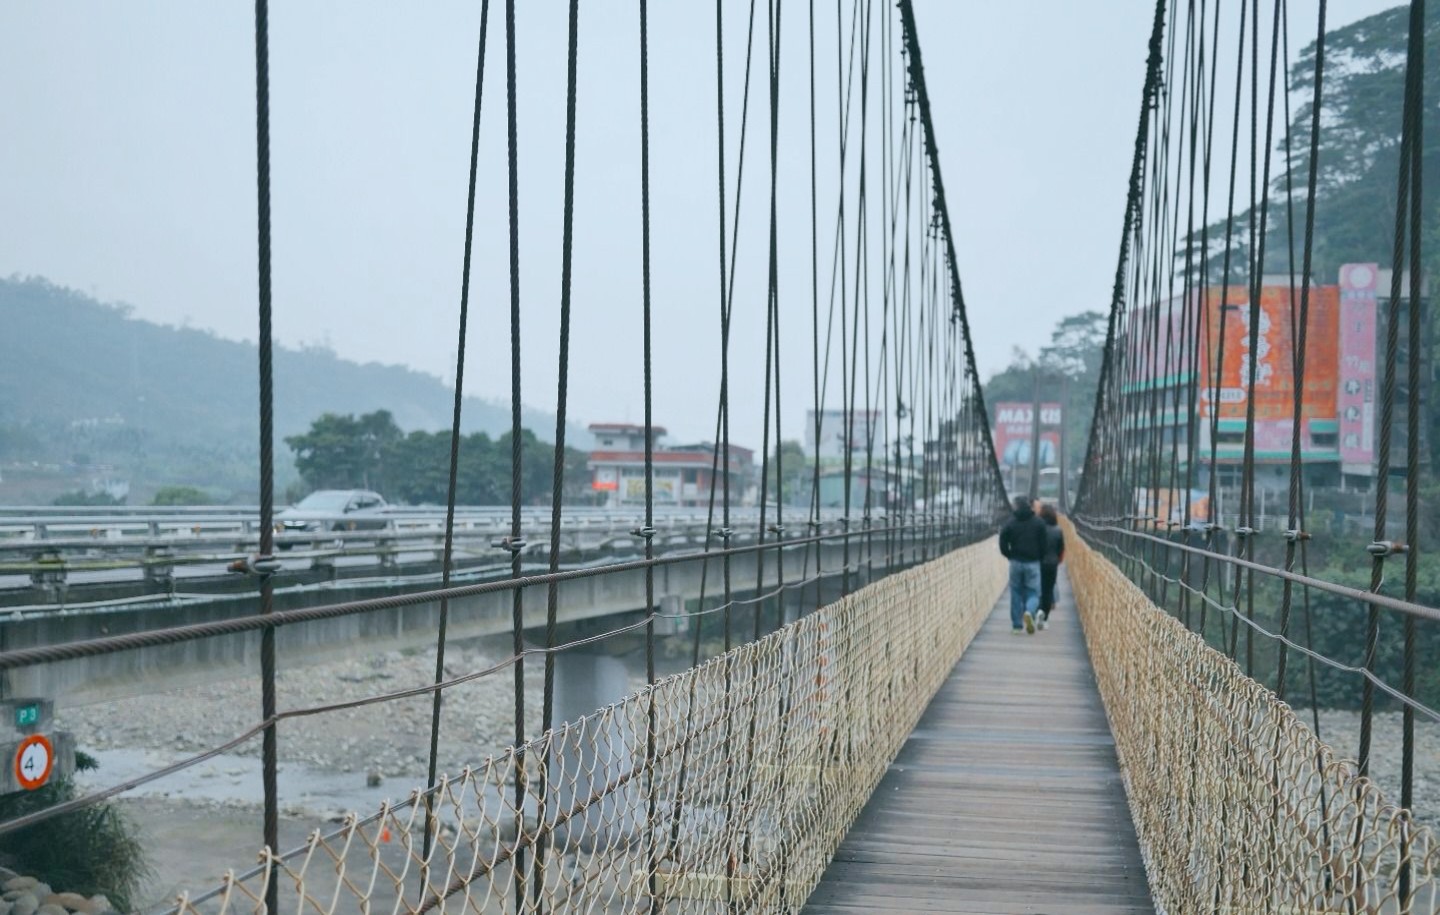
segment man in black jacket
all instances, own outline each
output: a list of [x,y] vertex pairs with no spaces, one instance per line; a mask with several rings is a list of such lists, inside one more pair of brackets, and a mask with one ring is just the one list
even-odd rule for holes
[[1041,580],[1041,564],[1046,548],[1046,526],[1043,520],[1034,513],[1030,499],[1025,496],[1016,496],[1013,501],[1014,515],[1001,531],[999,541],[1000,552],[1010,561],[1009,581],[1011,600],[1012,633],[1035,632],[1035,612],[1038,606]]

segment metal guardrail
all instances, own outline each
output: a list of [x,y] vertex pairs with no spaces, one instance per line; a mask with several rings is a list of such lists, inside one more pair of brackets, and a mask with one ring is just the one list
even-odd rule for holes
[[[16,543],[80,537],[109,540],[130,538],[195,537],[210,533],[257,534],[259,519],[258,509],[225,507],[105,509],[52,507],[0,507],[0,551]],[[402,507],[364,515],[318,512],[304,514],[304,519],[327,523],[342,522],[371,523],[382,520],[393,531],[444,529],[446,509]],[[566,526],[586,527],[634,524],[643,514],[642,508],[620,509],[584,506],[565,508]],[[456,529],[473,529],[483,526],[510,526],[511,510],[508,506],[456,507]],[[656,508],[655,517],[670,524],[681,520],[704,524],[708,514],[703,508]],[[527,528],[549,527],[550,507],[522,510],[521,525]],[[758,520],[759,508],[731,508],[731,525]],[[843,513],[838,510],[822,511],[822,520],[837,520]]]
[[[0,593],[33,590],[45,591],[57,601],[71,585],[70,574],[87,573],[92,586],[132,579],[138,569],[144,581],[162,589],[172,584],[178,568],[189,567],[192,575],[205,576],[201,567],[212,567],[215,578],[224,578],[225,567],[252,558],[258,549],[258,520],[242,512],[225,515],[105,519],[109,523],[95,526],[95,518],[67,518],[57,523],[35,523],[35,516],[0,518]],[[283,532],[275,537],[278,559],[294,571],[334,568],[338,562],[391,569],[404,562],[439,562],[445,541],[445,513],[404,511],[384,514],[385,530]],[[565,552],[605,552],[634,542],[641,523],[635,513],[588,509],[567,513],[562,526],[561,547]],[[457,562],[494,552],[510,531],[509,509],[481,509],[456,513],[454,537]],[[712,527],[704,512],[683,510],[660,513],[656,519],[656,545],[669,547],[703,544]],[[529,535],[526,554],[541,554],[549,550],[550,512],[537,510],[522,515],[522,526]],[[752,541],[758,532],[759,509],[731,510],[732,545]],[[842,529],[841,512],[823,513],[823,530]],[[874,516],[872,524],[885,525],[885,516]],[[327,524],[334,519],[315,515]]]

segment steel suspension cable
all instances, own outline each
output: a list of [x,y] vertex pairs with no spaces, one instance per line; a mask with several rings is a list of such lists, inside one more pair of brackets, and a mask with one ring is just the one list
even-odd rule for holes
[[[260,528],[256,568],[260,575],[260,613],[265,616],[273,613],[273,584],[269,567],[273,562],[274,531],[273,396],[269,92],[268,0],[256,0],[254,17],[256,97],[258,321]],[[261,636],[262,717],[269,723],[262,733],[263,833],[267,854],[278,853],[278,737],[273,721],[276,710],[276,652],[274,630],[266,629]],[[278,904],[278,888],[273,882],[266,888],[266,906],[273,912]]]
[[[482,0],[477,56],[477,70],[471,129],[471,148],[466,203],[466,216],[457,338],[457,354],[448,469],[444,543],[442,553],[441,588],[446,591],[451,585],[464,378],[473,237],[489,6],[489,0]],[[437,776],[443,693],[438,690],[433,695],[426,783],[428,792],[433,791]],[[437,632],[434,682],[438,684],[444,677],[450,604],[448,597],[441,597]],[[425,833],[423,839],[423,857],[428,863],[435,829],[433,806],[427,793]]]

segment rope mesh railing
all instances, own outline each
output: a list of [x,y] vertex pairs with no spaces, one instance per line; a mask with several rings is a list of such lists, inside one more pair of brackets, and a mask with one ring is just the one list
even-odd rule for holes
[[[272,892],[281,910],[314,913],[386,910],[420,912],[629,912],[794,911],[800,907],[937,688],[973,638],[1004,585],[1004,563],[989,540],[874,582],[766,636],[641,690],[605,708],[448,776],[367,818],[353,813],[334,832],[313,831],[302,847],[281,855],[263,850],[259,867],[229,874],[210,892],[181,895],[171,911],[185,913],[259,912]],[[430,843],[425,841],[427,808],[434,824]]]
[[[1067,531],[1067,562],[1096,675],[1117,746],[1131,808],[1157,907],[1164,911],[1429,912],[1440,910],[1440,842],[1357,771],[1356,763],[1339,758],[1271,689],[1244,674],[1239,665],[1155,604],[1123,572],[1084,542],[1071,526]],[[1407,862],[1411,886],[1401,883]]]

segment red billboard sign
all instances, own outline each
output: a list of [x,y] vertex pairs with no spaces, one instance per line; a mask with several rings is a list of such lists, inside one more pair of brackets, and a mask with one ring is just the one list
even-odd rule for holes
[[[995,404],[995,416],[992,430],[997,458],[1003,467],[1031,467],[1033,458],[1032,451],[1034,444],[1034,404],[1021,402],[1003,402]],[[1042,403],[1040,409],[1040,467],[1059,466],[1063,409],[1061,403]]]

